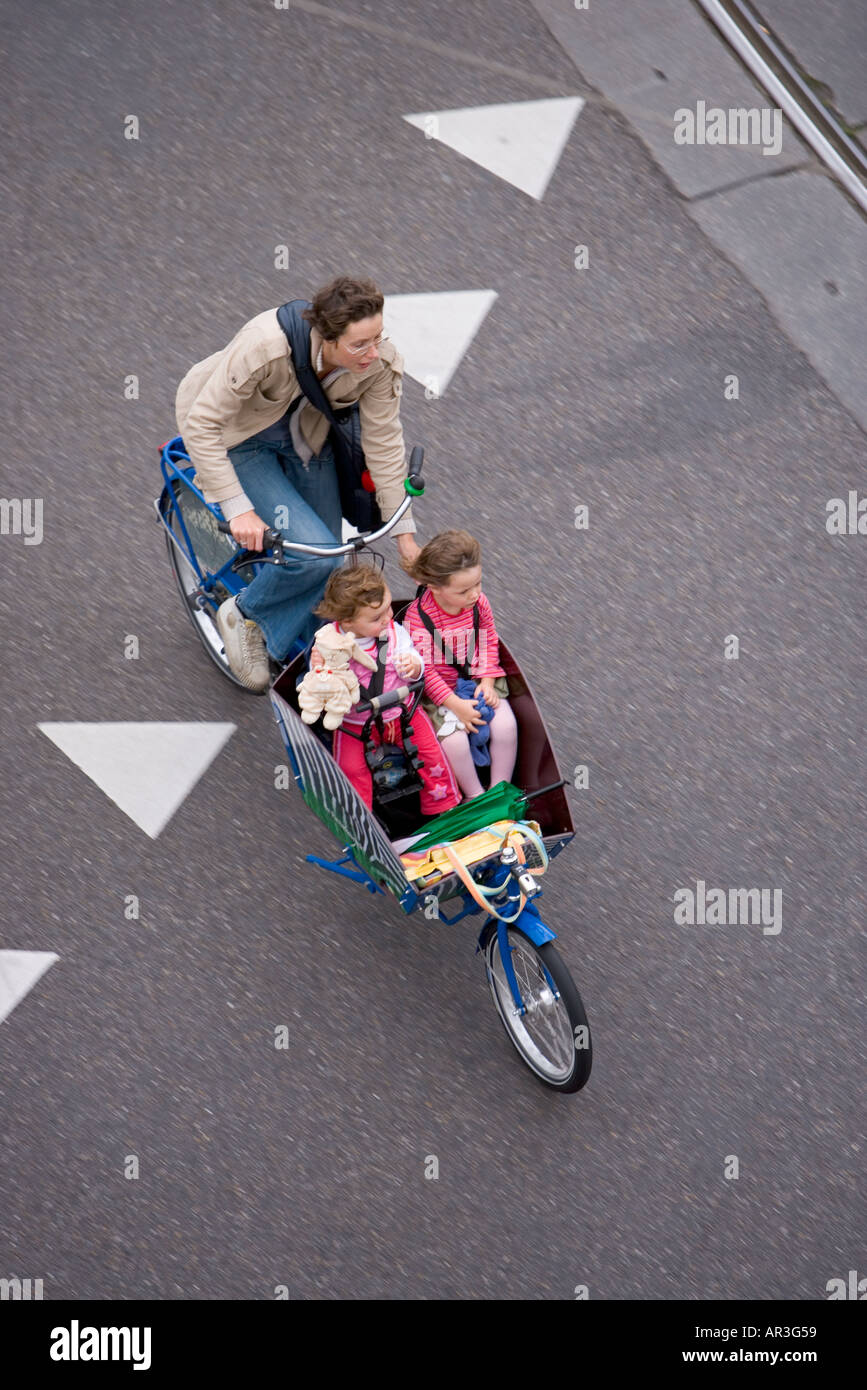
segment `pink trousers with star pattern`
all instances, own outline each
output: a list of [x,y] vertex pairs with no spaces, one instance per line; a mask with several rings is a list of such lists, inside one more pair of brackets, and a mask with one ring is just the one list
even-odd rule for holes
[[[456,779],[428,716],[419,708],[412,717],[413,738],[424,766],[418,772],[423,785],[420,794],[420,813],[425,816],[441,814],[460,803],[462,796]],[[372,809],[372,777],[364,757],[364,746],[360,739],[347,735],[338,728],[334,733],[333,756],[366,805]],[[373,742],[378,745],[381,741],[375,723],[371,729]],[[387,729],[397,734],[396,742],[403,746],[398,726],[396,730]]]

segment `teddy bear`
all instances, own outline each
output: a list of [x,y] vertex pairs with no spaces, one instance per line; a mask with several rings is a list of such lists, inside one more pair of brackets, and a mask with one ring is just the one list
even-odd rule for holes
[[355,635],[351,632],[339,632],[335,624],[330,623],[317,630],[315,637],[315,646],[322,655],[324,663],[318,670],[312,669],[306,673],[298,688],[298,700],[302,720],[308,724],[314,724],[324,709],[323,725],[330,730],[338,728],[347,712],[361,697],[358,679],[348,665],[352,658],[371,671],[376,671],[377,662],[357,644]]

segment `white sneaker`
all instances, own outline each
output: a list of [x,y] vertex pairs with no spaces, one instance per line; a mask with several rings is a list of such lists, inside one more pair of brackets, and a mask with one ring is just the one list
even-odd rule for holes
[[270,684],[270,667],[263,633],[256,623],[246,618],[237,606],[236,599],[232,596],[221,604],[216,613],[217,626],[223,641],[228,663],[233,673],[244,686],[251,690],[261,692]]

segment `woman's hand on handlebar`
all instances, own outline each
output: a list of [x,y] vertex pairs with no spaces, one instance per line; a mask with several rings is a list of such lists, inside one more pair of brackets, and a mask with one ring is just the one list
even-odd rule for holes
[[258,551],[263,548],[264,533],[268,525],[262,521],[254,510],[250,510],[231,519],[229,525],[233,538],[241,545],[250,550]]
[[401,559],[411,563],[415,561],[420,553],[420,549],[413,533],[406,532],[400,534],[395,537],[397,548]]

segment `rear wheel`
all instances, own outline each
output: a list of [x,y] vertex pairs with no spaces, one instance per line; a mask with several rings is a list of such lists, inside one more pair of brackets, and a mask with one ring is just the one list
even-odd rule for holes
[[[562,958],[550,941],[538,947],[516,928],[507,927],[508,944],[512,948],[511,959],[526,1012],[521,1016],[515,1005],[501,958],[498,933],[494,926],[486,942],[485,958],[488,982],[499,1015],[509,1037],[522,1059],[545,1084],[559,1091],[569,1093],[579,1091],[589,1079],[592,1062],[592,1051],[588,1021],[580,995]],[[560,998],[555,999],[542,964],[553,980]]]
[[[223,642],[216,623],[216,607],[231,595],[229,589],[219,583],[211,592],[212,603],[201,591],[199,577],[183,552],[166,533],[166,540],[171,567],[187,614],[205,650],[223,674],[237,687],[252,694],[264,692],[251,692],[233,673],[228,663]],[[213,514],[190,489],[176,481],[173,485],[174,508],[182,517],[200,568],[205,573],[216,573],[236,552],[236,548],[229,536],[219,531]],[[245,585],[254,577],[252,567],[244,567],[239,572],[239,577]],[[269,658],[274,676],[282,669]],[[176,534],[182,535],[179,526],[175,525]]]

